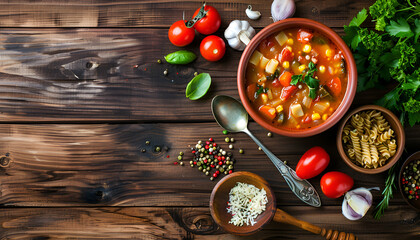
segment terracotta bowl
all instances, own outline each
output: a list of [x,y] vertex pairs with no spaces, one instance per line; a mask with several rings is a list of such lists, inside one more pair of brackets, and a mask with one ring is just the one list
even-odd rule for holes
[[[210,199],[210,208],[211,214],[216,223],[228,232],[237,235],[250,235],[255,233],[261,229],[266,224],[271,221],[276,211],[276,202],[273,191],[262,177],[250,172],[236,172],[226,176],[217,183],[212,192]],[[237,182],[251,184],[260,189],[264,188],[265,189],[268,202],[266,205],[266,210],[256,218],[256,223],[252,226],[236,226],[232,224],[228,224],[232,216],[226,210],[229,199],[229,191],[235,186]]]
[[[247,111],[254,120],[269,131],[282,135],[292,137],[306,137],[318,134],[328,129],[337,123],[344,115],[349,108],[355,95],[357,83],[357,73],[354,59],[350,50],[340,36],[335,33],[332,29],[318,22],[309,19],[297,18],[291,18],[276,22],[264,28],[255,36],[252,39],[245,49],[241,57],[239,64],[237,78],[237,82],[239,94],[242,103]],[[245,78],[247,65],[252,54],[262,40],[271,35],[285,29],[294,28],[301,28],[301,27],[315,30],[331,40],[343,53],[345,59],[347,72],[348,72],[348,82],[345,95],[342,102],[333,114],[329,117],[327,121],[315,127],[308,129],[287,130],[278,128],[274,126],[260,115],[251,105],[246,93],[246,82]]]
[[[374,174],[386,171],[391,167],[398,161],[402,154],[404,149],[405,143],[405,134],[404,129],[401,124],[398,118],[389,110],[380,106],[374,105],[366,105],[355,109],[346,115],[346,116],[341,123],[338,132],[336,141],[338,150],[341,157],[345,162],[349,166],[355,170],[367,174]],[[377,168],[370,169],[361,167],[352,162],[352,161],[347,155],[344,149],[342,141],[343,130],[345,125],[350,119],[353,115],[359,112],[364,111],[369,111],[374,110],[381,112],[384,117],[389,123],[391,127],[394,131],[394,135],[396,138],[397,145],[397,149],[395,155],[389,159],[385,165]]]
[[399,175],[399,185],[400,191],[404,199],[407,203],[409,205],[418,211],[420,211],[420,200],[411,200],[407,198],[402,189],[402,182],[401,184],[403,170],[410,162],[420,159],[420,151],[417,152],[413,154],[408,158],[406,160],[402,166]]

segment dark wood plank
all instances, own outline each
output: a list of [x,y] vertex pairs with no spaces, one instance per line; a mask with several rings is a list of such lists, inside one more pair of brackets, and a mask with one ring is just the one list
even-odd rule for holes
[[[0,6],[0,27],[168,27],[174,22],[182,19],[184,11],[186,19],[192,17],[195,10],[201,6],[202,1],[197,0],[191,1],[171,1],[167,0],[151,1],[142,1],[128,0],[115,2],[110,0],[76,1],[56,1],[48,0],[40,1],[19,0],[15,1],[1,1]],[[363,8],[369,7],[374,1],[350,1],[346,0],[326,1],[308,0],[304,1],[296,1],[297,10],[294,16],[313,19],[334,27],[340,27],[347,23]],[[226,27],[233,19],[247,19],[245,10],[251,1],[237,0],[230,1],[214,0],[209,3],[218,9],[223,20],[222,28]],[[257,21],[252,21],[252,25],[258,27],[264,27],[271,23],[271,0],[265,0],[252,2],[253,9],[258,10],[262,13],[262,17]]]
[[[185,163],[189,163],[192,156],[188,151],[190,145],[212,136],[222,147],[227,148],[222,130],[216,123],[187,124],[113,124],[93,125],[72,124],[12,125],[6,124],[0,125],[0,152],[3,156],[0,162],[0,177],[1,187],[0,204],[6,206],[170,206],[208,206],[209,195],[216,181],[212,182],[195,168],[176,166],[172,164],[181,150],[185,152]],[[383,187],[386,173],[375,175],[364,175],[349,168],[339,157],[335,145],[335,128],[317,136],[299,139],[277,136],[267,137],[267,131],[253,123],[249,127],[263,143],[281,159],[287,161],[290,166],[294,168],[303,152],[316,144],[324,147],[331,155],[331,162],[327,170],[337,170],[350,174],[355,180],[355,187]],[[236,139],[234,153],[237,163],[234,170],[251,171],[266,178],[276,193],[278,205],[305,205],[289,189],[285,182],[269,160],[245,134],[240,133],[228,135]],[[407,153],[417,152],[420,139],[420,127],[407,130]],[[329,199],[321,194],[323,205],[341,205],[341,199]],[[320,192],[319,176],[310,180]],[[401,195],[397,192],[393,204],[403,203]],[[380,200],[378,191],[374,191],[375,201]],[[156,145],[162,148],[162,152],[154,152]],[[244,148],[245,154],[238,154],[238,148]],[[147,140],[151,141],[150,145],[144,144]],[[141,149],[146,149],[146,153],[142,153]]]
[[[236,83],[236,70],[240,57],[240,53],[229,48],[224,59],[220,62],[210,63],[199,57],[197,61],[187,66],[181,66],[157,63],[157,59],[163,59],[164,55],[177,49],[169,44],[162,44],[162,39],[166,40],[166,30],[158,29],[136,29],[132,30],[122,29],[6,29],[0,33],[0,47],[3,47],[0,72],[0,121],[78,121],[123,120],[150,121],[157,120],[174,121],[211,121],[212,117],[209,109],[210,99],[218,93],[238,97]],[[213,78],[212,86],[206,97],[197,101],[191,101],[185,98],[185,87],[196,71],[210,73]],[[387,91],[383,89],[358,94],[355,101],[356,105],[372,103]],[[190,49],[198,53],[198,41]],[[168,76],[162,75],[165,69],[169,70]]]
[[[239,237],[224,233],[213,221],[209,212],[208,208],[170,208],[108,207],[106,208],[13,208],[2,209],[2,215],[0,229],[0,238],[5,239],[61,239],[65,238],[78,239],[193,239],[201,240],[220,239],[242,239],[246,240],[265,239],[300,239],[305,240],[322,238],[292,226],[272,222],[264,227],[262,231],[247,237]],[[343,231],[352,232],[361,239],[393,239],[410,240],[419,238],[420,226],[418,222],[419,214],[410,209],[406,206],[402,207],[391,207],[385,216],[379,221],[373,220],[369,214],[361,220],[356,222],[347,221],[341,214],[341,208],[337,206],[325,207],[317,209],[306,206],[304,207],[285,207],[281,208],[295,217],[323,227],[336,229]]]

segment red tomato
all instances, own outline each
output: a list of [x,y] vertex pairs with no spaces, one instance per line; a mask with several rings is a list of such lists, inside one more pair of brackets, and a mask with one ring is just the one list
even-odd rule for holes
[[193,41],[195,36],[195,32],[193,28],[187,28],[185,24],[186,21],[182,20],[173,23],[168,32],[168,35],[170,42],[176,46],[181,47],[185,46],[189,44]]
[[294,85],[290,85],[292,86],[289,86],[282,88],[281,94],[280,99],[281,97],[281,100],[285,101],[292,96],[295,91],[298,88]]
[[201,54],[206,60],[211,61],[217,61],[221,59],[224,56],[225,52],[225,42],[219,37],[214,35],[210,35],[203,39],[200,45],[200,50]]
[[[327,152],[322,148],[318,146],[316,146],[306,151],[300,159],[297,165],[296,169],[296,173],[299,178],[303,179],[307,179],[312,178],[318,175],[323,171],[325,170],[328,165],[330,161],[330,158]],[[310,116],[308,116],[309,118],[310,120]]]
[[[218,30],[221,24],[221,18],[217,10],[213,7],[207,4],[204,8],[205,11],[207,11],[206,15],[201,19],[194,24],[194,28],[200,33],[206,35],[212,34]],[[201,8],[200,8],[195,11],[193,18],[198,14]]]
[[289,48],[285,47],[280,54],[279,59],[279,60],[282,64],[284,61],[291,61],[293,58],[292,53]]
[[292,73],[291,73],[287,71],[285,71],[285,73],[284,71],[280,77],[279,76],[279,80],[281,84],[281,85],[285,87],[290,86],[290,83],[292,79]]
[[313,35],[313,34],[308,31],[309,30],[299,29],[297,35],[297,40],[302,43],[305,44],[307,43],[312,39]]
[[351,189],[353,186],[354,182],[352,178],[346,174],[337,171],[333,171],[325,174],[324,175],[321,179],[320,183],[322,192],[328,197],[331,198],[337,198],[341,196]]
[[281,87],[281,83],[279,79],[275,79],[274,81],[273,79],[272,86],[278,88],[276,87]]
[[308,115],[304,116],[304,118],[302,119],[302,123],[308,124],[309,123],[313,120],[312,119],[310,115]]
[[327,83],[327,85],[330,90],[334,96],[338,96],[341,92],[342,88],[341,85],[341,81],[339,77],[335,77]]

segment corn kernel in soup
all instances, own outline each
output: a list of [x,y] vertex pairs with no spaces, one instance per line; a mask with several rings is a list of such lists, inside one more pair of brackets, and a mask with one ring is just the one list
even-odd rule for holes
[[247,96],[253,106],[265,119],[278,128],[289,129],[305,129],[317,126],[328,120],[340,104],[343,99],[347,85],[347,76],[344,57],[341,51],[327,38],[318,32],[307,29],[288,29],[272,35],[262,41],[252,55],[247,66],[246,75]]

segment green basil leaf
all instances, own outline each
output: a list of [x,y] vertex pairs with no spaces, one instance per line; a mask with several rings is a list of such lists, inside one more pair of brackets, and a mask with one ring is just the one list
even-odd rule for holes
[[292,79],[290,83],[290,85],[295,85],[300,81],[302,80],[302,75],[292,75],[291,79],[292,77]]
[[210,74],[206,73],[201,73],[193,78],[188,84],[186,88],[186,97],[190,99],[191,100],[196,100],[204,96],[207,92],[210,87],[211,83],[211,79]]
[[165,59],[168,63],[173,64],[186,64],[190,63],[196,59],[196,55],[192,52],[185,50],[181,50],[169,54],[165,56]]

